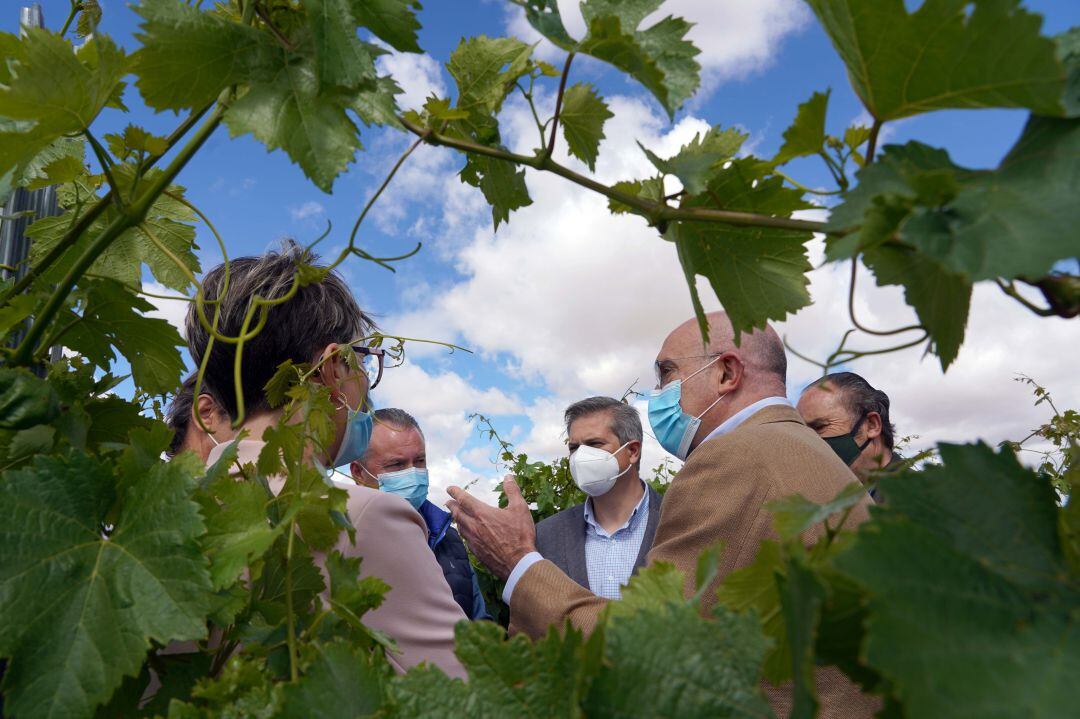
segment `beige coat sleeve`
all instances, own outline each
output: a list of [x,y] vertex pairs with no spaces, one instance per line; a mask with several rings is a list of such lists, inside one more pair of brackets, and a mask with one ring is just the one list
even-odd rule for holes
[[357,532],[354,545],[344,536],[337,548],[347,555],[362,557],[361,576],[378,576],[392,587],[381,607],[365,615],[364,621],[368,626],[385,632],[395,640],[401,652],[390,656],[391,663],[399,673],[423,662],[437,666],[450,676],[463,678],[467,675],[454,653],[454,628],[458,621],[468,620],[455,600],[433,553],[427,545],[427,531],[421,516],[402,498],[381,492],[350,492],[348,513]]

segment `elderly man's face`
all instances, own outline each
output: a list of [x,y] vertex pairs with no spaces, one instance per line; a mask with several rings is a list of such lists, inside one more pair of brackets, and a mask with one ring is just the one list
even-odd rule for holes
[[[828,437],[842,435],[850,432],[854,423],[858,419],[852,417],[842,400],[841,393],[828,387],[813,387],[804,391],[797,404],[798,411],[808,426],[823,437]],[[862,438],[855,438],[861,443]]]
[[683,380],[680,394],[682,410],[695,417],[699,416],[716,400],[719,362],[709,363],[716,358],[708,356],[701,343],[700,334],[696,335],[686,332],[680,333],[676,332],[668,337],[656,358],[655,365],[658,387],[662,387],[676,380]]
[[353,462],[350,468],[353,478],[360,483],[373,488],[379,488],[375,478],[380,474],[412,468],[426,468],[426,447],[424,437],[414,428],[400,429],[376,420],[367,451],[362,461]]

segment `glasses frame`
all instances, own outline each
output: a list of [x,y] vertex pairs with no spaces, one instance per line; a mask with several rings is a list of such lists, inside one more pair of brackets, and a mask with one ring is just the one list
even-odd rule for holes
[[375,348],[362,345],[351,345],[351,347],[356,354],[361,357],[368,356],[373,356],[377,358],[378,368],[376,378],[369,384],[368,391],[372,390],[380,383],[383,373],[386,350],[379,348]]
[[[723,351],[700,355],[666,358],[665,361],[678,362],[676,361],[691,359],[705,359],[718,357],[724,353]],[[654,363],[654,377],[656,380],[656,387],[659,388],[663,385],[659,384],[661,380],[659,363],[658,361]]]

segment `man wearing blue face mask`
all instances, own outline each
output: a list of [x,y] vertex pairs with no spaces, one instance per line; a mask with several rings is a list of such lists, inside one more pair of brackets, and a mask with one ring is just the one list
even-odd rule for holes
[[419,513],[427,527],[428,543],[458,604],[471,620],[490,619],[476,576],[461,538],[452,525],[451,514],[427,500],[429,486],[425,438],[415,418],[405,411],[397,408],[382,408],[373,412],[374,426],[367,450],[360,459],[351,463],[350,470],[355,481],[365,486],[402,497]]
[[[700,594],[702,611],[707,613],[716,602],[716,586],[726,575],[753,562],[762,541],[775,537],[768,503],[798,494],[815,503],[825,503],[857,481],[845,464],[804,422],[786,397],[786,360],[782,343],[772,328],[742,333],[738,346],[726,313],[707,314],[709,340],[704,343],[696,318],[686,321],[667,336],[656,358],[657,386],[649,401],[649,420],[660,445],[686,462],[670,484],[646,563],[669,562],[684,574],[686,597],[696,594],[696,561],[703,551],[723,541],[724,548],[715,581]],[[508,500],[505,510],[486,505],[459,488],[451,487],[451,510],[471,550],[496,576],[507,579],[502,598],[510,605],[510,628],[539,639],[553,626],[562,627],[568,619],[577,629],[590,633],[609,600],[594,595],[537,552],[530,512],[516,483],[509,477],[503,484]],[[881,705],[877,698],[866,696],[836,668],[820,667],[815,676],[822,719],[870,718]],[[764,685],[763,689],[777,717],[790,714],[791,690]],[[862,497],[851,509],[842,527],[850,528],[868,518],[869,497]],[[819,524],[803,534],[810,545],[825,533]]]

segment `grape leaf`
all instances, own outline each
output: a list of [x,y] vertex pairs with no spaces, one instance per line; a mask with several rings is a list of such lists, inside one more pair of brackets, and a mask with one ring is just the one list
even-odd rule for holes
[[449,678],[438,669],[422,666],[395,680],[391,687],[397,716],[456,719],[465,716],[492,717],[523,717],[546,719],[553,717],[583,717],[579,705],[587,678],[597,671],[599,660],[596,649],[604,632],[595,633],[588,643],[583,642],[581,633],[569,627],[563,636],[553,627],[544,638],[534,644],[525,636],[519,635],[506,639],[502,628],[491,622],[461,622],[455,627],[456,653],[469,674],[469,683]]
[[153,156],[163,155],[168,149],[168,142],[166,138],[154,135],[139,126],[128,124],[122,133],[113,133],[104,135],[110,151],[115,157],[123,161],[133,155],[138,156],[142,154]]
[[381,606],[390,587],[380,578],[371,576],[359,579],[361,558],[357,557],[346,557],[340,552],[335,550],[326,555],[326,568],[330,581],[330,604],[335,613],[357,628],[364,629],[361,619],[364,614]]
[[20,172],[21,178],[16,182],[31,190],[54,184],[69,182],[78,176],[86,173],[86,167],[84,163],[85,151],[85,140],[81,137],[75,138],[61,137],[53,141],[27,162]]
[[[613,189],[638,197],[655,201],[661,201],[664,196],[664,186],[663,177],[659,177],[630,181],[621,181],[613,185]],[[634,211],[630,206],[616,199],[609,199],[609,208],[612,213],[618,214],[629,213]]]
[[371,84],[376,74],[373,58],[384,51],[358,39],[351,8],[354,0],[303,0],[307,15],[315,48],[315,70],[321,87],[339,86],[352,89]]
[[76,32],[77,36],[84,39],[92,35],[98,26],[102,17],[102,10],[98,0],[81,0],[81,4],[78,17],[76,24]]
[[210,575],[215,591],[233,583],[246,565],[260,558],[272,545],[281,532],[284,525],[271,526],[267,516],[267,506],[271,498],[265,487],[260,482],[241,480],[225,473],[199,492],[196,497],[207,525],[207,531],[201,541],[205,553],[210,562]]
[[508,222],[510,212],[532,204],[525,181],[524,170],[508,162],[483,156],[470,155],[460,174],[463,181],[479,188],[492,208],[493,221],[496,230],[501,222]]
[[1076,118],[1080,113],[1080,26],[1075,26],[1055,37],[1058,57],[1066,68],[1067,76],[1063,101],[1067,116]]
[[48,423],[60,413],[60,406],[58,397],[50,385],[26,370],[0,367],[0,425],[0,429],[25,429],[35,425]]
[[328,643],[311,645],[306,653],[313,655],[303,677],[297,682],[286,685],[283,690],[283,704],[281,714],[275,715],[283,719],[334,719],[343,718],[356,719],[373,715],[382,705],[385,688],[384,666],[376,665],[367,650],[354,648],[341,640]]
[[[666,236],[675,242],[699,318],[702,314],[697,292],[695,275],[700,274],[707,278],[731,321],[737,343],[741,332],[764,326],[768,320],[780,320],[810,303],[806,273],[811,269],[804,246],[811,238],[810,232],[701,222],[677,222],[669,228]],[[793,211],[811,206],[801,199],[801,192],[784,187],[780,177],[760,177],[760,160],[741,158],[717,173],[709,183],[707,193],[687,198],[682,207],[712,207],[788,217]]]
[[578,83],[566,89],[559,117],[570,153],[587,164],[590,170],[594,170],[600,141],[604,138],[603,127],[605,121],[613,116],[605,103],[600,99],[591,85],[584,83]]
[[[831,501],[819,505],[799,495],[794,495],[770,502],[766,506],[772,514],[774,528],[782,540],[789,540],[797,538],[812,527],[826,521],[834,515],[852,507],[867,496],[866,489],[860,484],[851,482],[838,492]],[[841,528],[833,526],[834,530]]]
[[888,243],[865,251],[864,262],[874,272],[878,286],[897,285],[904,287],[905,302],[913,308],[930,336],[933,351],[939,358],[944,372],[955,359],[964,337],[971,299],[972,283],[965,275],[950,271],[934,258],[900,243]]
[[638,143],[652,164],[662,173],[677,176],[688,194],[699,194],[705,191],[709,180],[715,173],[719,165],[735,156],[749,135],[733,128],[722,130],[718,127],[714,127],[707,133],[703,135],[699,133],[675,155],[665,160]]
[[712,619],[703,618],[694,604],[682,603],[639,612],[634,616],[616,620],[606,629],[606,665],[592,683],[583,707],[588,717],[771,717],[772,713],[758,689],[758,676],[767,645],[756,616],[735,614],[722,607],[715,608]]
[[174,326],[162,319],[146,317],[140,314],[155,309],[151,303],[133,294],[118,282],[106,279],[90,281],[81,317],[69,312],[64,321],[72,323],[60,340],[64,345],[82,354],[103,369],[108,369],[114,357],[112,347],[116,348],[130,363],[133,378],[137,387],[151,394],[164,394],[174,391],[180,382],[180,377],[184,370],[184,361],[177,347],[185,344]]
[[[784,143],[772,161],[778,165],[783,164],[795,158],[815,154],[822,150],[825,139],[825,122],[827,106],[831,91],[828,90],[824,93],[814,92],[810,99],[799,105],[796,117],[792,124],[783,134]],[[862,143],[858,142],[855,147]],[[858,139],[853,137],[852,141]]]
[[863,657],[889,679],[909,716],[961,717],[982,716],[1068,716],[1075,707],[1075,677],[1080,669],[1080,625],[1075,612],[1080,596],[1067,571],[1057,531],[1055,497],[1049,481],[1022,467],[1008,448],[995,454],[988,446],[940,446],[944,465],[898,477],[883,477],[878,483],[888,500],[874,509],[878,518],[861,526],[855,540],[834,560],[837,567],[860,583],[868,594],[868,616]]
[[692,25],[682,19],[669,16],[642,30],[638,29],[644,19],[660,7],[664,0],[586,0],[580,4],[588,34],[579,42],[575,42],[565,30],[556,0],[513,0],[525,9],[526,18],[535,29],[562,49],[589,55],[609,63],[636,79],[654,95],[670,116],[695,92],[700,83],[700,66],[694,57],[701,52],[684,37]]
[[349,102],[348,107],[353,110],[364,124],[369,127],[374,125],[389,126],[397,128],[401,127],[398,117],[399,110],[396,100],[396,95],[401,93],[401,89],[395,81],[390,76],[384,76],[377,79],[373,88],[358,90]]
[[205,637],[210,585],[205,562],[194,539],[204,530],[195,504],[188,499],[194,482],[181,464],[159,464],[135,476],[115,476],[115,468],[82,454],[36,458],[32,468],[7,473],[0,484],[0,526],[4,527],[5,560],[0,567],[0,653],[10,658],[3,681],[6,712],[13,716],[90,716],[93,707],[106,701],[125,676],[137,673],[152,640],[161,643]]
[[204,12],[193,6],[173,0],[144,0],[132,9],[144,19],[136,38],[142,43],[133,60],[139,90],[146,104],[157,110],[179,110],[187,108],[203,108],[213,101],[225,87],[245,80],[254,68],[272,61],[272,55],[281,53],[266,34],[213,13]]
[[122,77],[128,72],[128,60],[122,49],[106,36],[97,36],[75,52],[70,42],[44,29],[25,28],[25,37],[12,48],[17,53],[9,59],[12,73],[6,84],[0,86],[0,116],[16,120],[30,120],[35,122],[34,131],[52,139],[61,135],[77,133],[89,127],[100,112],[112,100]]
[[822,605],[825,599],[825,588],[810,567],[801,559],[792,556],[785,564],[785,572],[776,575],[778,592],[786,626],[786,636],[792,656],[793,706],[789,718],[794,719],[813,719],[817,714],[818,705],[815,677],[816,662],[815,643]]
[[368,28],[378,37],[396,49],[405,52],[423,52],[418,42],[417,34],[421,27],[415,13],[423,8],[418,0],[351,0],[353,18],[361,25]]
[[1060,115],[1064,71],[1056,58],[1053,40],[1039,34],[1042,18],[1019,7],[1019,0],[925,0],[910,14],[902,0],[880,0],[869,5],[858,0],[807,0],[845,63],[854,88],[870,114],[881,122],[945,108],[1025,107],[1041,114]]
[[335,179],[345,168],[361,146],[356,127],[346,114],[339,95],[321,93],[315,69],[311,61],[281,54],[271,76],[251,85],[247,93],[234,102],[226,112],[225,121],[233,137],[250,133],[270,149],[282,148],[313,183],[325,192],[330,192]]

